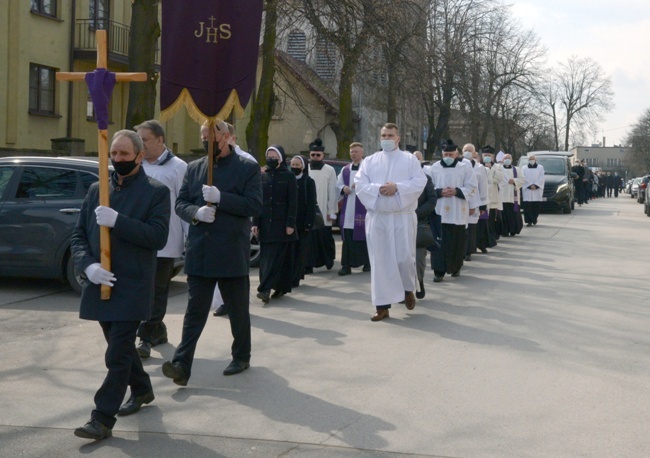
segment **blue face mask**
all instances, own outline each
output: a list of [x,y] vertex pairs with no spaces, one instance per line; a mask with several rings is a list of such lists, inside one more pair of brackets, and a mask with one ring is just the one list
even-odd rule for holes
[[512,161],[510,159],[506,159],[505,161],[504,159],[504,165],[509,166],[511,165]]
[[443,157],[443,159],[442,159],[446,165],[450,165],[454,162],[455,158],[449,157]]
[[492,161],[492,160],[491,156],[484,156],[483,158],[483,162],[487,164],[487,163],[491,163]]

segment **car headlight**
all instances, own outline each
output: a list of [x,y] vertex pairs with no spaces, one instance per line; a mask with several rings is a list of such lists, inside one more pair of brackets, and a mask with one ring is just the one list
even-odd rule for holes
[[569,187],[570,186],[566,183],[559,185],[556,192],[557,194],[568,191]]

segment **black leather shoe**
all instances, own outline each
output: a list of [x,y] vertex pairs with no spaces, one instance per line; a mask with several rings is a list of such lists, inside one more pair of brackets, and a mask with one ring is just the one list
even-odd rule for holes
[[264,304],[268,304],[270,298],[268,290],[263,292],[258,292],[257,294],[257,298],[261,299]]
[[344,276],[349,275],[351,274],[351,270],[350,267],[344,266],[346,267],[342,267],[338,272],[339,277],[340,276]]
[[371,266],[369,265],[364,265],[362,271],[365,272],[370,272],[371,270]]
[[458,271],[453,273],[450,275],[453,277],[459,277],[460,275],[460,271]]
[[168,338],[166,326],[162,323],[160,323],[154,332],[152,332],[150,340],[152,347],[163,344],[168,342]]
[[150,357],[151,349],[151,343],[148,342],[141,339],[136,349],[141,359],[145,359]]
[[184,370],[179,364],[175,364],[167,361],[162,365],[162,371],[165,376],[172,379],[174,383],[180,386],[186,386],[189,378],[186,375]]
[[473,260],[471,258],[471,254],[469,254],[464,257],[464,261],[469,261]]
[[150,391],[144,395],[138,396],[131,395],[127,401],[122,405],[118,411],[117,415],[121,416],[125,416],[133,414],[139,411],[143,404],[148,404],[154,400],[155,398],[153,391]]
[[279,298],[285,295],[286,293],[282,291],[276,290],[271,296],[271,298]]
[[98,421],[96,420],[91,420],[83,426],[75,429],[74,434],[78,437],[88,439],[100,440],[112,437],[112,429],[107,427]]
[[229,365],[223,372],[224,376],[234,375],[242,372],[249,368],[250,366],[249,362],[245,362],[236,360],[233,360]]
[[222,305],[217,308],[217,310],[212,314],[215,316],[223,316],[227,315],[227,312],[225,308],[225,305],[222,304]]
[[436,276],[438,275],[434,276],[433,281],[434,282],[442,282],[444,277],[442,276]]
[[419,281],[420,290],[415,293],[417,299],[421,299],[425,297],[426,293],[424,286],[424,282],[422,281],[423,280]]
[[487,254],[488,252],[489,251],[485,248],[480,248],[481,253],[483,254]]

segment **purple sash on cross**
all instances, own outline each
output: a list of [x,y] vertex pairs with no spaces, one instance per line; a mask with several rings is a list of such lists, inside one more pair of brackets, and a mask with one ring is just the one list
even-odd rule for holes
[[108,112],[109,104],[114,87],[116,83],[116,77],[114,73],[102,68],[98,68],[92,73],[85,74],[85,80],[87,84],[95,112],[95,118],[97,122],[99,130],[108,130],[109,118]]
[[[355,199],[353,238],[354,241],[366,241],[365,230],[365,218],[367,210],[366,209],[359,199]],[[341,210],[340,225],[342,239],[344,236],[344,227],[345,214],[348,201],[348,195],[344,194],[343,202]],[[344,185],[350,187],[351,164],[347,164],[342,170]]]

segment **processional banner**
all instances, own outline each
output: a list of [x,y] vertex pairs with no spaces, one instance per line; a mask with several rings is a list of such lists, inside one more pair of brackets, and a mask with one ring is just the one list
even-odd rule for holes
[[217,122],[226,119],[234,109],[236,116],[241,117],[255,87],[263,4],[263,0],[162,0],[161,119],[169,119],[184,105],[190,116],[199,123],[208,121]]

